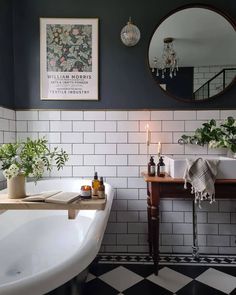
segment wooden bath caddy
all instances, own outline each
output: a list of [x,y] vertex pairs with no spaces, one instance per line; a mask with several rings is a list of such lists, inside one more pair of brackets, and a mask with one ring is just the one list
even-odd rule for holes
[[68,218],[71,219],[75,219],[80,209],[81,210],[104,210],[106,205],[107,198],[103,199],[80,199],[75,201],[68,204],[49,203],[45,202],[30,202],[24,201],[24,198],[20,199],[12,199],[8,198],[7,194],[0,194],[0,210],[68,210]]

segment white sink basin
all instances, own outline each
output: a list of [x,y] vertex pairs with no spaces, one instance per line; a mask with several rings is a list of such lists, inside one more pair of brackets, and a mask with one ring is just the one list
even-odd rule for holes
[[220,160],[218,167],[217,179],[236,179],[236,159],[222,156],[213,156],[208,155],[204,156],[200,155],[196,156],[190,155],[183,155],[181,156],[175,156],[173,157],[169,156],[165,156],[164,159],[166,166],[166,171],[171,177],[176,178],[183,178],[184,173],[186,166],[186,158],[196,159],[200,157],[204,158],[205,159],[216,159]]

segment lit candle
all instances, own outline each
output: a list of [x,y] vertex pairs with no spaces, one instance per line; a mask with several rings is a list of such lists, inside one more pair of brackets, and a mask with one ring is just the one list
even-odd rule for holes
[[158,153],[158,157],[160,155],[161,151],[161,144],[162,143],[158,142],[158,151],[157,149]]
[[148,123],[145,127],[146,131],[146,143],[149,147],[150,143],[150,132],[149,125]]
[[81,186],[80,196],[83,198],[91,198],[91,186],[87,185],[82,185],[84,186]]
[[84,188],[85,191],[90,190],[91,190],[91,186],[85,185]]

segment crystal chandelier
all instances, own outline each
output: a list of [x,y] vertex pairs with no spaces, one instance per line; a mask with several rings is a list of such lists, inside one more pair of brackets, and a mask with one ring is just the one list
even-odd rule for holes
[[153,61],[154,63],[154,68],[152,68],[152,72],[154,72],[156,67],[156,76],[160,76],[160,74],[162,79],[163,79],[169,74],[170,79],[171,77],[176,76],[178,69],[179,71],[178,64],[178,60],[177,55],[174,49],[173,42],[174,39],[170,37],[163,39],[164,43],[164,47],[163,50],[162,59],[161,60],[156,57],[155,57]]

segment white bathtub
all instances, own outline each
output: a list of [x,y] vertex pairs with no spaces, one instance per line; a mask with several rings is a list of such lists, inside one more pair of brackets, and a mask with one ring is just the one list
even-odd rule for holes
[[[39,295],[44,294],[63,284],[81,272],[91,263],[98,253],[106,226],[110,211],[113,198],[114,192],[110,185],[106,184],[107,203],[104,211],[94,210],[80,211],[75,220],[68,220],[67,215],[67,211],[49,210],[31,210],[7,211],[0,215],[0,295]],[[27,183],[27,191],[34,193],[48,190],[57,189],[65,191],[79,191],[82,184],[89,184],[89,181],[74,179],[55,179],[38,181],[36,186],[32,183]]]

